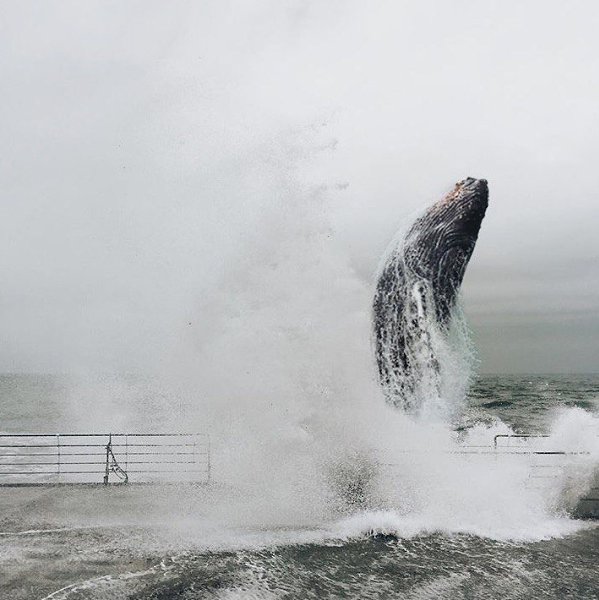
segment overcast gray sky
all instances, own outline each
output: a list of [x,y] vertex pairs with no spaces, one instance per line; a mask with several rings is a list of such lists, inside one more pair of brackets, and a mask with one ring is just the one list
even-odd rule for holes
[[[253,311],[289,300],[289,290],[344,277],[334,290],[354,289],[341,304],[344,311],[365,312],[378,259],[401,222],[467,175],[489,179],[491,203],[463,287],[465,307],[479,350],[483,372],[599,371],[599,169],[599,4],[594,0],[485,1],[290,1],[18,1],[0,1],[0,190],[0,371],[151,370],[181,351],[182,336],[190,353],[214,334],[215,305],[226,303],[228,319],[244,312],[231,300],[241,288]],[[288,272],[325,261],[325,279],[293,278]],[[256,264],[271,264],[271,278],[250,275]],[[271,294],[283,279],[286,294]],[[241,315],[240,328],[251,320],[251,311]],[[317,250],[326,245],[325,260]]]

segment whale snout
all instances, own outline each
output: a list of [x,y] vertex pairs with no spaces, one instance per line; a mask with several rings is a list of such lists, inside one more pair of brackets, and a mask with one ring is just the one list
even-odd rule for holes
[[486,191],[488,194],[488,181],[485,179],[478,179],[469,177],[458,184],[463,188],[474,191],[476,190],[479,191]]
[[470,185],[475,183],[486,184],[488,183],[486,179],[480,178],[466,177],[461,183]]
[[[441,224],[441,228],[446,234],[447,240],[452,244],[461,239],[464,244],[468,245],[475,241],[483,218],[488,207],[488,201],[489,193],[487,180],[469,177],[456,183],[453,191],[429,210],[428,215],[433,221]],[[441,247],[445,244],[440,242]]]
[[465,205],[469,207],[465,210],[483,211],[482,217],[488,205],[488,195],[489,197],[488,183],[486,179],[477,179],[469,177],[459,184],[459,194],[465,201]]
[[488,183],[486,179],[481,179],[467,178],[462,186],[460,195],[462,199],[457,202],[457,206],[459,217],[459,224],[457,228],[462,235],[476,239],[488,205]]
[[471,213],[473,217],[478,213],[479,218],[482,219],[488,205],[489,189],[487,179],[478,179],[469,177],[455,184],[454,189],[445,196],[437,205],[450,214],[459,215],[462,219],[464,214]]

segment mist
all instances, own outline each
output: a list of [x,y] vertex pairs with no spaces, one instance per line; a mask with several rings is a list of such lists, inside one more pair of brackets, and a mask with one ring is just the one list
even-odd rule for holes
[[[265,2],[250,3],[159,2],[6,2],[1,5],[0,67],[3,84],[0,238],[1,370],[8,372],[199,372],[214,348],[237,366],[260,346],[298,355],[298,369],[370,369],[368,320],[375,268],[390,239],[405,220],[465,176],[488,178],[491,203],[463,287],[464,306],[480,353],[480,370],[488,372],[597,371],[595,344],[599,327],[596,174],[599,74],[599,7],[590,1],[509,3],[489,2],[381,2],[368,7],[358,2]],[[256,354],[252,381],[259,382],[267,369]],[[221,365],[212,389],[226,388],[227,367]]]

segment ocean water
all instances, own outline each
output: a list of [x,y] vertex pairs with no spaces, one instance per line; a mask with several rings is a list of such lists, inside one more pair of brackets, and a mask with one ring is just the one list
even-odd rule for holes
[[[478,376],[458,418],[451,425],[415,423],[388,413],[371,428],[362,423],[360,442],[334,452],[318,441],[317,426],[310,420],[310,437],[268,438],[255,422],[249,429],[214,430],[214,482],[208,487],[0,488],[0,598],[15,599],[65,599],[338,598],[599,598],[599,529],[596,521],[574,518],[572,496],[593,494],[592,472],[598,460],[599,375]],[[115,427],[130,427],[136,418],[154,431],[181,424],[201,426],[187,400],[174,397],[154,382],[133,378],[108,378],[87,387],[66,377],[7,375],[0,378],[3,432],[29,432],[102,430],[118,418]],[[536,441],[544,448],[586,452],[567,459],[546,457],[533,465],[517,455],[498,460],[485,454],[464,456],[458,453],[464,446],[491,449],[494,436],[511,432],[549,435]],[[344,422],[339,439],[351,437],[351,422]],[[127,402],[128,411],[114,411],[115,403]],[[236,446],[231,434],[248,436]],[[233,459],[225,455],[232,446],[236,449]],[[251,445],[254,439],[261,439],[258,450]],[[332,431],[321,424],[329,440]]]

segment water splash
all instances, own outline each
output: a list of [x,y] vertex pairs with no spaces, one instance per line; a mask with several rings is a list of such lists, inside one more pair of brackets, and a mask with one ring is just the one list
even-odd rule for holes
[[[464,442],[491,445],[494,433],[510,431],[504,424],[474,429],[460,439],[454,428],[472,371],[472,352],[459,302],[454,307],[448,328],[441,331],[431,312],[430,289],[412,280],[409,315],[420,327],[413,333],[412,359],[417,366],[412,385],[421,408],[415,419],[386,405],[377,383],[369,347],[371,284],[356,274],[346,253],[339,248],[329,222],[325,190],[315,190],[290,173],[289,179],[273,183],[250,230],[229,228],[227,240],[232,244],[215,257],[215,271],[202,286],[199,303],[192,312],[194,327],[186,328],[161,374],[162,399],[159,415],[167,415],[169,427],[211,432],[213,443],[213,474],[219,485],[216,501],[208,507],[199,503],[198,512],[206,518],[183,522],[174,517],[172,526],[197,539],[206,538],[207,522],[220,539],[248,539],[244,532],[307,528],[330,532],[338,522],[358,516],[375,531],[379,514],[388,514],[399,536],[408,531],[466,532],[493,537],[535,538],[572,530],[570,520],[559,517],[557,504],[545,502],[543,494],[525,487],[529,472],[525,466],[471,462],[456,453]],[[81,428],[89,417],[80,385],[72,408],[78,407]],[[135,427],[138,415],[119,410],[123,426]],[[121,392],[112,401],[117,406],[128,400]]]

